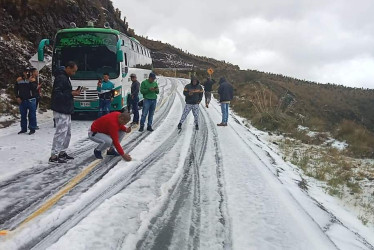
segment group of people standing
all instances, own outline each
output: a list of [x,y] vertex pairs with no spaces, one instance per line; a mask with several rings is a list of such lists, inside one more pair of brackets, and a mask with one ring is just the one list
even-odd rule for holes
[[35,68],[25,68],[17,79],[14,87],[14,91],[19,108],[21,117],[21,131],[18,132],[18,134],[23,134],[27,132],[29,128],[29,135],[34,134],[37,129],[39,129],[37,123],[36,112],[41,96],[41,83],[38,82],[38,70]]
[[[195,129],[198,130],[199,128],[198,122],[199,112],[199,105],[202,100],[203,94],[205,91],[205,105],[208,109],[211,100],[211,96],[212,88],[216,81],[210,77],[203,83],[204,89],[200,84],[198,80],[195,76],[191,76],[191,83],[187,84],[184,89],[183,93],[185,97],[186,104],[183,111],[182,115],[177,127],[181,129],[183,123],[192,109],[192,111],[194,118]],[[220,102],[222,114],[222,121],[216,126],[227,126],[228,118],[229,106],[230,102],[233,98],[233,88],[231,84],[223,77],[221,77],[219,83],[218,93],[220,97]]]
[[[114,84],[110,82],[108,73],[104,73],[103,79],[98,81],[97,88],[99,99],[99,118],[94,121],[90,127],[88,133],[88,137],[93,141],[99,144],[94,150],[95,158],[102,159],[102,152],[107,149],[107,155],[121,156],[125,161],[131,161],[131,156],[125,153],[120,144],[125,134],[131,132],[131,126],[127,127],[125,125],[130,121],[131,117],[128,112],[110,112],[110,107],[113,96]],[[56,129],[53,140],[51,154],[48,162],[59,163],[65,163],[74,157],[66,153],[71,137],[71,115],[74,110],[74,101],[73,97],[81,94],[80,88],[73,91],[70,77],[74,75],[78,69],[77,64],[71,61],[56,72],[52,91],[51,102],[51,107],[56,125]],[[153,131],[152,125],[153,115],[155,111],[157,95],[159,92],[157,82],[155,82],[156,76],[154,73],[150,73],[148,79],[139,84],[135,74],[129,75],[132,81],[131,92],[132,97],[133,119],[131,125],[135,125],[139,124],[138,97],[140,91],[143,95],[144,99],[143,108],[139,131],[143,132],[145,121],[148,115],[147,131]]]
[[[114,85],[109,79],[109,74],[104,73],[103,80],[99,80],[97,87],[99,98],[99,118],[94,121],[90,127],[88,133],[88,137],[93,141],[99,144],[94,150],[94,156],[99,159],[103,159],[102,152],[107,150],[107,155],[120,156],[126,161],[131,161],[132,159],[130,155],[124,152],[120,144],[125,134],[131,132],[131,127],[140,124],[138,132],[143,132],[145,127],[145,121],[147,120],[147,131],[154,131],[152,127],[153,117],[156,107],[159,90],[155,74],[151,72],[148,78],[140,84],[137,80],[136,74],[131,74],[130,78],[132,82],[131,89],[131,96],[133,119],[130,126],[125,126],[130,122],[131,117],[129,112],[110,112],[110,107],[113,96]],[[80,95],[82,89],[73,90],[70,77],[74,75],[78,69],[77,63],[70,61],[66,65],[55,72],[55,79],[53,85],[51,100],[51,106],[56,128],[52,143],[51,156],[48,162],[57,163],[65,163],[69,160],[74,159],[74,157],[66,153],[71,137],[71,115],[74,110],[74,96]],[[36,81],[37,73],[32,69],[30,77],[24,72],[23,76],[18,78],[15,89],[17,100],[20,104],[21,120],[21,129],[20,133],[27,133],[27,126],[26,113],[29,109],[29,134],[33,134],[37,128],[35,111],[37,103],[37,92],[41,85]],[[212,85],[216,82],[209,77],[203,84],[204,90],[197,78],[193,76],[190,83],[185,86],[183,93],[185,97],[186,104],[177,129],[181,129],[182,124],[191,110],[194,116],[195,129],[198,130],[199,105],[202,100],[205,89],[205,105],[208,109],[211,98]],[[233,86],[222,77],[219,82],[218,92],[220,96],[220,100],[222,113],[222,122],[217,126],[227,126],[228,114],[228,107],[230,102],[233,97]],[[143,96],[143,108],[142,115],[140,118],[138,109],[139,95],[139,91]]]

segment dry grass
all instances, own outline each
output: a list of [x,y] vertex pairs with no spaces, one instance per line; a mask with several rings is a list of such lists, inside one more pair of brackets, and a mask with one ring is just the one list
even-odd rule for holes
[[374,134],[367,129],[367,128],[352,121],[347,120],[343,120],[337,127],[333,135],[340,140],[346,141],[349,145],[347,153],[351,156],[362,158],[374,158]]
[[307,145],[298,140],[290,139],[284,139],[280,144],[280,149],[285,155],[284,159],[289,161],[303,170],[304,174],[308,176],[316,179],[322,182],[326,192],[343,200],[348,204],[357,208],[360,212],[358,218],[365,224],[370,223],[374,223],[374,186],[372,182],[374,179],[374,164],[373,160],[367,160],[351,158],[345,155],[340,151],[335,148],[327,146],[321,146]]

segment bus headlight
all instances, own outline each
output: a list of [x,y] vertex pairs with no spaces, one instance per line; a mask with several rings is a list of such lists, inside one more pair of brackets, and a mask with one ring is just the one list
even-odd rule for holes
[[121,95],[121,88],[117,88],[119,89],[115,89],[114,92],[114,97],[116,97],[120,95]]

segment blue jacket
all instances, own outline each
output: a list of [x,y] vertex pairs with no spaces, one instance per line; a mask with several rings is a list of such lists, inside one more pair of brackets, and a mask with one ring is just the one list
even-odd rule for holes
[[105,99],[109,99],[114,96],[112,91],[114,88],[114,84],[110,81],[106,81],[108,82],[103,81],[101,84],[101,87],[97,86],[97,90],[100,98]]

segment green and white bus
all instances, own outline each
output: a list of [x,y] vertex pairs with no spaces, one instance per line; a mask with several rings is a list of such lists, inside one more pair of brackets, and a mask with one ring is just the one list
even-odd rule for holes
[[[104,72],[109,73],[110,81],[115,85],[114,98],[111,104],[111,111],[123,111],[127,104],[127,96],[131,88],[130,74],[135,73],[140,83],[147,78],[152,68],[152,62],[150,50],[140,44],[137,40],[109,27],[107,23],[104,28],[95,28],[92,24],[84,28],[77,28],[73,22],[70,28],[59,30],[55,36],[52,59],[52,73],[69,61],[74,61],[78,66],[78,70],[71,80],[74,89],[81,85],[85,90],[79,96],[74,97],[74,113],[97,112],[99,108],[99,102],[97,88],[98,79],[102,78]],[[44,39],[39,43],[38,56],[38,60],[41,62],[44,58],[43,47],[49,43],[48,39]],[[141,94],[139,99],[142,100]]]

